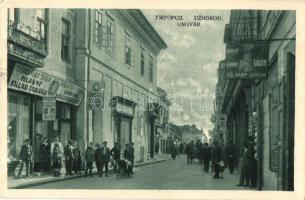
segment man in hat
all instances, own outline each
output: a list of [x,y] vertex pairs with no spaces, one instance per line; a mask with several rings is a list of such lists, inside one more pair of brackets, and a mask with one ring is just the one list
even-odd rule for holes
[[68,176],[72,176],[73,162],[74,159],[73,154],[73,140],[69,140],[68,144],[65,146],[64,151],[65,158],[66,170],[66,175]]
[[26,139],[24,142],[24,143],[21,148],[20,155],[21,162],[21,166],[18,174],[18,178],[19,178],[23,170],[24,164],[26,167],[26,177],[24,178],[29,178],[30,169],[33,158],[33,152],[32,148],[30,144],[30,139]]
[[101,145],[98,143],[95,145],[96,147],[94,158],[95,156],[94,160],[95,159],[96,166],[98,173],[99,174],[100,174],[101,164],[101,156],[102,152],[101,151]]
[[118,160],[120,160],[121,156],[121,150],[120,145],[117,141],[114,146],[111,150],[110,152],[113,158],[112,161],[113,159],[114,172],[117,173],[118,171]]
[[130,159],[132,166],[132,167],[131,170],[132,168],[131,173],[133,174],[134,160],[134,144],[132,141],[129,146],[130,150],[129,149],[130,153]]
[[108,147],[107,146],[107,141],[105,141],[104,140],[103,145],[101,148],[101,161],[100,172],[99,174],[101,178],[103,175],[103,171],[105,165],[105,169],[106,177],[108,177],[108,164],[110,160],[110,151]]

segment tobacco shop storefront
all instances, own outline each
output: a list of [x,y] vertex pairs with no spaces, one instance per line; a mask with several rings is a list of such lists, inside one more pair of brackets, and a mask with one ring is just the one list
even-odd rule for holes
[[18,63],[14,63],[14,65],[9,67],[10,72],[8,86],[8,161],[9,173],[13,171],[14,165],[19,158],[20,149],[25,139],[31,139],[31,145],[33,146],[34,162],[38,162],[41,157],[40,146],[43,139],[47,139],[49,143],[52,142],[55,136],[59,136],[60,140],[63,145],[67,144],[68,140],[71,139],[77,140],[77,136],[75,130],[75,120],[76,110],[82,99],[84,91],[83,89],[72,83],[57,78],[53,76]]

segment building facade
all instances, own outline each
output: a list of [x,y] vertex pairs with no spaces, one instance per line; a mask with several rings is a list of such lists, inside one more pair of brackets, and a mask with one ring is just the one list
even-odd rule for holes
[[63,10],[53,9],[8,9],[8,32],[7,37],[8,47],[7,49],[8,61],[8,145],[9,169],[14,167],[15,161],[19,159],[19,153],[24,140],[30,138],[34,151],[34,161],[38,160],[38,150],[42,138],[46,138],[52,142],[55,136],[59,136],[60,140],[63,144],[67,144],[68,140],[77,138],[76,125],[76,115],[83,98],[84,93],[84,89],[75,82],[75,75],[73,72],[75,68],[75,44],[76,12],[70,9]]
[[[76,57],[77,63],[75,73],[80,84],[85,90],[85,94],[84,99],[78,110],[80,114],[76,120],[77,124],[76,129],[81,135],[83,149],[89,142],[100,143],[106,140],[111,148],[115,142],[120,142],[122,152],[126,144],[132,142],[135,144],[135,161],[143,161],[154,156],[154,149],[157,126],[158,110],[159,106],[156,82],[157,78],[156,74],[157,70],[157,57],[161,49],[166,48],[166,44],[147,20],[140,10],[125,10],[81,9],[76,10],[78,25],[76,31]],[[95,84],[102,96],[92,97],[92,88]]]
[[78,142],[82,152],[90,142],[101,143],[106,140],[111,148],[115,142],[120,142],[123,152],[125,144],[133,142],[135,150],[135,161],[143,161],[154,156],[154,147],[159,105],[156,82],[157,78],[157,57],[161,49],[166,48],[166,44],[147,20],[140,10],[120,10],[84,9],[8,9],[8,152],[9,162],[17,162],[21,146],[26,138],[30,138],[34,151],[34,161],[37,156],[36,149],[40,147],[36,140],[46,137],[51,143],[55,136],[59,136],[61,143],[65,146],[71,138]]
[[165,91],[159,87],[157,87],[157,91],[159,98],[160,103],[158,120],[159,124],[159,125],[157,128],[157,137],[156,141],[157,141],[159,147],[159,151],[162,153],[166,153],[168,148],[168,138],[170,137],[169,124],[169,115],[171,102],[168,100],[166,91]]
[[[223,137],[225,141],[232,140],[237,147],[237,152],[240,158],[242,154],[242,145],[250,136],[254,139],[256,152],[255,156],[257,161],[257,189],[262,190],[293,190],[294,136],[294,91],[295,69],[295,24],[296,20],[294,11],[267,11],[249,10],[235,11],[231,11],[230,22],[226,27],[224,38],[226,45],[226,55],[232,53],[232,44],[236,47],[246,49],[245,44],[256,45],[256,52],[264,52],[259,60],[254,59],[256,55],[252,53],[252,67],[259,66],[264,67],[265,72],[262,76],[254,78],[244,77],[234,78],[226,72],[225,78],[219,76],[217,88],[219,94],[225,94],[216,96],[216,111],[226,116],[226,130]],[[228,62],[228,56],[226,56],[225,68],[232,66],[232,62]],[[250,51],[244,51],[240,58],[245,59]],[[238,75],[249,74],[251,73],[242,73]],[[260,72],[254,75],[263,74]]]
[[[180,126],[180,127],[182,134],[182,142],[187,144],[188,143],[192,141],[194,142],[194,143],[198,141],[205,142],[206,140],[203,130],[202,129],[198,129],[195,124],[191,125],[186,125]],[[204,137],[205,139],[203,139]]]

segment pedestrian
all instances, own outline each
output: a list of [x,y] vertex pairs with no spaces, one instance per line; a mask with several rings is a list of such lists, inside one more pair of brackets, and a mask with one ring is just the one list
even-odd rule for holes
[[82,162],[82,154],[77,141],[74,141],[73,148],[73,167],[75,174],[81,174]]
[[155,145],[155,150],[156,156],[159,152],[159,145],[158,141]]
[[203,145],[201,141],[199,140],[197,141],[196,150],[196,156],[198,157],[199,163],[201,166],[202,171],[203,169],[203,162],[202,158],[201,154],[202,156]]
[[243,145],[243,155],[241,159],[241,165],[240,180],[237,186],[249,186],[249,162],[251,155],[250,155],[251,153],[249,147],[249,143],[247,142],[246,141]]
[[119,172],[118,161],[120,160],[121,156],[121,151],[120,146],[118,142],[116,142],[114,146],[110,151],[110,153],[112,156],[112,164],[114,168],[114,173],[118,173]]
[[183,155],[184,151],[184,145],[181,141],[179,148],[179,151],[180,155]]
[[201,157],[203,165],[203,171],[205,172],[209,172],[209,168],[211,156],[210,148],[207,142],[203,145],[201,152]]
[[257,161],[255,157],[255,152],[254,145],[255,147],[254,138],[251,136],[248,137],[249,145],[249,161],[248,170],[249,180],[251,184],[250,185],[251,188],[255,188],[257,185]]
[[107,178],[108,176],[108,166],[110,159],[110,151],[108,147],[107,146],[107,141],[105,141],[104,140],[103,145],[101,148],[101,155],[100,162],[101,160],[100,167],[100,174],[99,174],[101,178],[103,175],[103,170],[105,166],[105,173]]
[[121,166],[124,170],[124,173],[128,176],[126,177],[130,177],[130,174],[132,174],[132,164],[131,159],[132,161],[130,148],[129,146],[131,145],[127,144],[126,143],[123,155],[123,162],[121,162]]
[[93,175],[92,176],[93,163],[95,154],[94,153],[93,144],[91,141],[85,152],[84,159],[85,157],[86,166],[85,173],[85,177],[87,177],[88,170],[89,170],[89,174],[91,178]]
[[171,145],[171,151],[170,149],[172,159],[175,160],[176,158],[177,153],[177,149],[175,144],[174,141]]
[[72,176],[73,164],[74,157],[73,156],[73,140],[69,140],[68,144],[65,146],[64,151],[65,159],[66,175],[68,176]]
[[236,161],[236,149],[233,143],[233,141],[230,141],[226,147],[225,150],[225,155],[227,162],[230,174],[233,174],[234,172],[235,165]]
[[129,146],[130,150],[129,154],[130,153],[131,170],[131,174],[135,173],[134,172],[133,170],[134,164],[134,157],[135,159],[134,152],[134,144],[132,141]]
[[19,157],[21,160],[21,164],[19,172],[17,176],[17,178],[20,178],[21,174],[23,170],[25,164],[26,171],[26,175],[25,178],[29,178],[30,176],[31,167],[33,160],[33,152],[32,148],[30,144],[30,139],[26,139],[25,141],[24,139],[24,144],[22,146],[20,151],[20,155]]
[[54,146],[52,153],[53,158],[52,159],[52,165],[55,178],[56,177],[61,175],[61,171],[62,163],[62,156],[63,158],[62,152],[58,143],[57,142]]
[[211,153],[211,157],[212,163],[214,170],[215,173],[214,174],[213,178],[219,178],[220,169],[221,165],[222,157],[222,150],[217,141],[215,141],[214,144],[214,146]]
[[186,148],[187,160],[187,164],[192,164],[194,151],[194,143],[192,140],[191,142],[187,144]]
[[38,133],[35,136],[34,145],[33,150],[34,148],[33,158],[34,166],[34,170],[35,172],[39,172],[41,169],[41,162],[40,158],[41,158],[40,154],[41,154],[40,150],[40,146],[42,142],[42,135]]
[[98,142],[95,146],[96,146],[95,155],[95,160],[96,166],[98,173],[99,174],[100,174],[101,164],[101,157],[102,151],[101,146]]
[[50,164],[48,165],[52,166],[53,160],[52,160],[53,158],[53,154],[52,156],[55,144],[59,144],[58,145],[62,153],[64,152],[64,149],[62,143],[60,141],[58,136],[55,136],[53,141],[50,146],[50,148],[48,148],[50,152],[51,156],[50,154]]
[[42,141],[39,148],[40,148],[40,162],[41,168],[44,172],[48,172],[50,168],[51,159],[50,156],[49,152],[51,151],[50,149],[50,145],[47,138],[45,136],[42,140]]

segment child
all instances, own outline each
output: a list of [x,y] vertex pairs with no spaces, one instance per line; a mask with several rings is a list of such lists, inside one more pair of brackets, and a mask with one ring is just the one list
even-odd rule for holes
[[84,158],[85,157],[86,164],[85,177],[87,176],[88,170],[89,168],[89,173],[91,178],[92,176],[93,163],[95,155],[93,147],[93,143],[91,142],[89,146],[88,146],[86,150],[85,154]]
[[58,144],[55,144],[53,151],[53,155],[52,153],[53,159],[53,163],[52,165],[54,169],[54,176],[60,176],[60,173],[62,165],[62,153],[60,148]]

